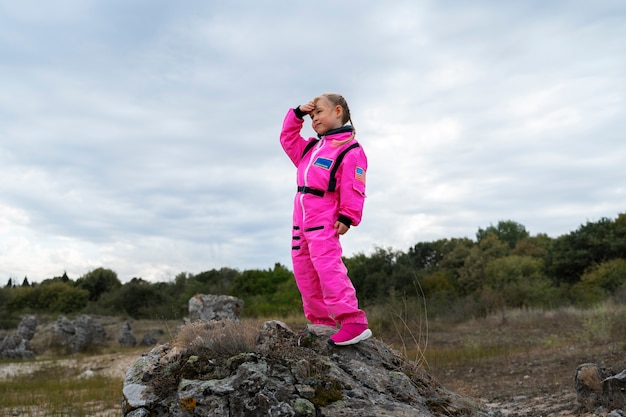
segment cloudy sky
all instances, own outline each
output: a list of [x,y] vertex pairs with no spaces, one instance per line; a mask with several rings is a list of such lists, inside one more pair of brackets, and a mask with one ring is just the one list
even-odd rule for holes
[[[367,199],[363,223],[343,237],[344,254],[371,253],[377,246],[405,251],[416,243],[454,237],[474,238],[477,230],[506,219],[521,223],[532,235],[546,233],[554,238],[575,230],[582,224],[626,211],[626,3],[622,0],[483,1],[445,0],[248,1],[78,0],[0,0],[0,286],[11,278],[35,282],[67,272],[73,280],[98,267],[113,269],[124,283],[136,276],[152,281],[170,280],[181,272],[199,273],[213,268],[268,269],[278,262],[290,267],[291,212],[296,172],[277,141],[286,110],[325,92],[340,92],[347,98],[358,134],[369,160]],[[304,135],[314,135],[307,122]]]

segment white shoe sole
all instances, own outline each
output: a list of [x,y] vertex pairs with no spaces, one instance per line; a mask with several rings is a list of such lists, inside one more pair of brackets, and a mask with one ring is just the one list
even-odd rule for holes
[[331,340],[330,339],[331,344],[337,345],[340,346],[345,346],[355,344],[359,342],[367,339],[371,337],[372,333],[370,329],[367,329],[360,334],[352,339],[342,342],[335,342]]

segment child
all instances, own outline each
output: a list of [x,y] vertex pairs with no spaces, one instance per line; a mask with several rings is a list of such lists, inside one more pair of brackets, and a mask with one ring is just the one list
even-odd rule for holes
[[[356,140],[348,106],[345,99],[340,94],[323,94],[309,102],[289,110],[284,120],[280,140],[282,147],[297,168],[297,192],[294,203],[292,257],[295,279],[301,293],[305,315],[312,323],[336,327],[340,324],[340,330],[329,339],[329,344],[345,346],[357,343],[370,337],[372,333],[368,327],[367,316],[359,309],[355,290],[347,274],[347,270],[341,259],[342,251],[339,237],[347,232],[351,226],[357,226],[361,220],[365,194],[365,180],[367,165],[365,153]],[[320,139],[311,138],[307,140],[301,136],[300,132],[307,114],[312,118],[312,126]]]

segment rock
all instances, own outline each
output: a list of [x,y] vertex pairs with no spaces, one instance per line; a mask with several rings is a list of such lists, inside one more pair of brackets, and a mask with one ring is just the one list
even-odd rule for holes
[[118,340],[120,347],[135,347],[137,343],[136,339],[132,332],[131,322],[127,319],[120,328]]
[[[160,345],[143,354],[127,372],[123,387],[123,417],[154,416],[190,417],[198,415],[211,416],[338,417],[451,416],[494,417],[503,415],[469,398],[448,391],[431,377],[425,370],[378,340],[370,339],[353,346],[335,347],[327,343],[328,336],[336,330],[323,326],[308,326],[302,333],[295,333],[281,321],[271,321],[263,324],[247,349],[232,350],[228,347],[241,346],[240,340],[222,340],[226,337],[234,339],[246,332],[240,323],[232,322],[217,326],[206,326],[206,333],[183,345],[178,339],[169,344]],[[228,331],[227,326],[241,326]]]
[[21,358],[34,358],[34,353],[31,348],[30,342],[36,332],[37,322],[36,317],[28,315],[23,317],[15,332],[5,337],[0,343],[0,358],[20,359]]
[[106,333],[103,326],[93,320],[93,318],[87,315],[80,315],[73,322],[61,315],[57,320],[54,327],[54,336],[57,343],[62,346],[70,353],[84,352],[95,347],[104,345],[106,338]]
[[602,404],[610,409],[622,410],[626,411],[626,370],[623,371],[615,375],[610,376],[602,381]]
[[589,411],[591,411],[601,405],[602,385],[602,380],[611,374],[607,369],[592,363],[586,363],[578,366],[575,377],[575,386],[578,402],[582,409]]
[[604,407],[610,410],[623,410],[626,404],[626,369],[617,374],[610,369],[591,363],[586,363],[578,366],[575,377],[575,387],[580,408],[585,411],[593,411],[600,407]]
[[37,320],[35,316],[29,315],[23,317],[16,331],[16,335],[20,337],[25,340],[29,341],[33,338],[36,331],[37,325]]
[[163,330],[159,329],[155,330],[152,330],[144,334],[140,343],[141,346],[154,346],[158,341],[158,336],[160,336],[164,334]]
[[244,301],[232,296],[223,295],[201,294],[197,294],[189,299],[188,305],[190,321],[201,320],[229,320],[238,321],[244,306]]

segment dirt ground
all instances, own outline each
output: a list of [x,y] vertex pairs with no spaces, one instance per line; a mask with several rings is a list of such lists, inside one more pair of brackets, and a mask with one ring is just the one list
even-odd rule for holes
[[579,409],[574,383],[575,372],[578,366],[585,363],[593,363],[613,369],[616,373],[626,369],[626,340],[612,340],[610,334],[594,335],[577,320],[555,314],[548,314],[537,324],[536,319],[526,323],[515,320],[507,324],[496,318],[461,325],[443,330],[430,331],[429,336],[433,349],[456,344],[489,340],[494,345],[508,346],[503,354],[486,358],[472,358],[469,363],[440,365],[433,361],[427,365],[431,375],[450,390],[482,401],[491,408],[500,411],[507,417],[536,417],[540,416],[579,417],[606,415],[610,410],[598,409],[591,413]]
[[582,350],[576,347],[542,350],[499,358],[483,360],[480,364],[449,367],[443,367],[431,373],[448,389],[483,401],[491,408],[499,410],[506,416],[515,417],[560,416],[598,416],[593,413],[581,413],[579,409],[574,386],[574,374],[579,364],[587,363],[624,364],[624,351],[618,352],[615,346],[607,345]]

